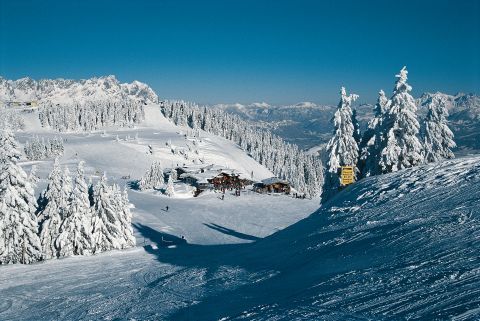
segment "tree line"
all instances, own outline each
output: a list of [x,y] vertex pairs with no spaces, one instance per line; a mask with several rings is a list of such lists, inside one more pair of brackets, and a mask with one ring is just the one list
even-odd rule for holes
[[111,126],[126,127],[130,127],[140,123],[145,118],[144,111],[144,104],[138,101],[132,100],[100,100],[96,101],[88,101],[81,103],[74,103],[66,104],[61,106],[57,104],[46,104],[40,107],[39,114],[40,123],[44,127],[50,127],[61,132],[68,131],[91,131],[100,129]]
[[59,137],[49,138],[45,139],[43,136],[41,139],[36,135],[29,140],[27,140],[24,146],[24,152],[28,160],[39,160],[59,156],[63,155],[64,150],[63,139]]

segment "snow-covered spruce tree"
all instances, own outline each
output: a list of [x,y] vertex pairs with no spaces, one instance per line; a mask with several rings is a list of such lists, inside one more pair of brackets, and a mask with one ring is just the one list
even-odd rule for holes
[[17,163],[20,157],[20,153],[13,134],[10,130],[6,129],[1,131],[0,136],[0,264],[21,263],[26,264],[38,261],[42,259],[40,240],[38,236],[38,227],[37,218],[35,214],[37,205],[32,187],[25,172]]
[[331,196],[336,193],[340,185],[340,170],[342,166],[353,166],[355,174],[357,171],[357,162],[359,154],[359,149],[356,141],[354,137],[354,126],[352,122],[352,112],[351,105],[359,96],[354,94],[347,95],[344,86],[340,90],[341,98],[337,110],[334,115],[333,122],[335,128],[334,135],[327,144],[327,151],[328,157],[327,168],[325,176],[325,182],[322,197],[322,201],[326,200]]
[[398,75],[396,75],[397,79],[395,86],[388,113],[382,123],[382,130],[383,136],[381,144],[380,158],[379,165],[381,173],[385,173],[392,172],[418,165],[423,162],[423,146],[418,138],[419,130],[419,124],[416,113],[417,108],[414,99],[409,93],[413,88],[407,84],[407,77],[408,71],[404,66]]
[[39,178],[37,175],[37,167],[36,165],[32,165],[30,172],[28,176],[28,180],[31,184],[33,188],[35,188],[37,183],[38,183],[39,179]]
[[69,169],[66,165],[65,168],[62,174],[61,180],[62,184],[62,200],[61,202],[66,205],[63,212],[62,221],[68,214],[68,207],[70,206],[71,200],[71,196],[73,189],[72,180]]
[[93,207],[94,205],[94,187],[91,176],[90,178],[89,176],[88,185],[88,193],[90,205],[90,207]]
[[442,159],[450,159],[455,157],[451,149],[456,147],[456,143],[454,141],[454,136],[447,123],[448,111],[446,107],[446,102],[444,97],[433,96],[425,103],[428,109],[423,128],[423,134],[425,153],[425,162],[436,162]]
[[361,141],[362,139],[360,127],[357,117],[357,111],[356,109],[352,109],[352,122],[354,129],[353,133],[353,137],[357,143],[357,147],[361,145]]
[[166,195],[170,197],[174,196],[175,192],[174,187],[172,175],[170,175],[168,181],[167,186],[165,192]]
[[106,175],[104,174],[101,179],[96,185],[94,189],[94,206],[92,216],[92,218],[93,253],[98,253],[114,249],[121,249],[124,243],[124,239],[122,233],[122,227],[118,218],[114,201],[112,188],[107,183]]
[[142,190],[153,189],[157,189],[164,185],[164,175],[160,161],[154,161],[149,169],[144,175],[139,182],[139,188]]
[[42,247],[42,251],[45,259],[49,259],[58,257],[58,250],[56,246],[55,241],[58,237],[60,233],[60,227],[62,223],[62,218],[66,215],[65,213],[69,207],[64,195],[62,179],[63,175],[61,169],[58,159],[55,159],[54,167],[48,178],[49,182],[47,188],[41,198],[42,207],[40,210],[38,217],[41,225],[40,230],[40,238]]
[[75,186],[72,193],[70,206],[68,207],[67,214],[60,227],[60,233],[56,241],[56,247],[58,248],[60,257],[76,255],[87,255],[91,253],[93,240],[91,230],[92,230],[91,221],[92,221],[91,210],[88,192],[88,186],[84,177],[84,164],[82,160],[78,165],[77,172],[75,179]]
[[362,142],[360,146],[360,155],[359,166],[362,177],[366,177],[379,174],[380,172],[379,164],[380,160],[380,155],[381,141],[383,136],[382,131],[383,127],[382,126],[383,120],[388,113],[389,101],[383,90],[380,90],[377,102],[374,108],[374,117],[369,122],[366,130],[362,138]]
[[170,176],[172,176],[172,178],[174,181],[178,180],[178,174],[175,168],[172,166],[170,173],[169,177]]
[[131,222],[132,216],[130,209],[130,203],[128,199],[128,195],[126,189],[122,192],[118,186],[119,185],[114,185],[113,188],[116,211],[121,227],[121,233],[123,237],[122,248],[129,248],[135,246],[135,238],[133,235],[133,230]]

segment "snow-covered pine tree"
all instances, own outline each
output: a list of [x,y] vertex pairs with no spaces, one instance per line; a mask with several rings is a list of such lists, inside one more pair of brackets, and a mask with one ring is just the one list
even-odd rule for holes
[[448,111],[446,105],[445,97],[433,96],[425,103],[427,105],[428,111],[423,128],[423,133],[425,153],[425,162],[436,162],[442,159],[450,159],[455,157],[451,149],[456,147],[456,143],[454,141],[454,136],[447,123]]
[[121,249],[124,243],[124,239],[122,235],[122,228],[116,212],[112,189],[107,183],[106,173],[104,174],[94,189],[94,205],[92,217],[93,254],[114,249]]
[[32,187],[25,172],[17,163],[20,157],[20,153],[13,134],[9,129],[3,129],[0,134],[0,264],[21,263],[26,264],[42,260],[40,240],[38,236],[38,227],[37,218],[35,214],[37,205]]
[[38,183],[39,179],[37,175],[37,167],[36,165],[32,165],[30,172],[28,176],[28,180],[31,184],[34,189],[37,183]]
[[172,175],[170,175],[168,181],[167,186],[165,192],[166,195],[170,197],[174,196],[175,193],[173,180]]
[[91,176],[90,178],[89,176],[88,185],[88,193],[90,205],[90,207],[93,207],[94,205],[94,187]]
[[367,129],[362,138],[362,142],[360,146],[360,156],[359,165],[362,176],[366,177],[379,174],[380,170],[379,166],[381,142],[383,136],[382,131],[382,122],[388,113],[389,101],[383,90],[380,90],[378,98],[374,108],[374,117],[369,121]]
[[55,258],[58,257],[58,249],[56,248],[55,241],[58,237],[60,233],[60,227],[62,223],[62,220],[68,207],[68,203],[66,203],[62,186],[62,176],[63,176],[58,159],[55,159],[54,167],[48,178],[49,182],[47,188],[43,194],[42,201],[43,208],[41,208],[38,217],[41,224],[40,233],[40,239],[42,247],[42,251],[45,259]]
[[172,176],[172,178],[174,181],[178,180],[178,174],[176,169],[172,166],[170,173],[169,177],[170,176]]
[[356,109],[352,109],[352,122],[354,129],[353,133],[353,137],[357,143],[357,146],[360,146],[362,137],[361,134],[360,126],[357,117],[357,111]]
[[131,222],[132,216],[130,209],[130,204],[128,198],[127,190],[126,189],[122,192],[116,184],[113,187],[114,196],[114,200],[116,209],[117,217],[119,221],[121,228],[121,233],[123,238],[122,247],[120,248],[129,248],[135,246],[135,238],[133,235],[133,230]]
[[351,105],[359,96],[354,94],[347,95],[344,86],[340,90],[341,98],[338,108],[333,117],[333,123],[335,128],[334,135],[327,145],[328,160],[327,165],[327,170],[325,176],[325,182],[322,197],[322,201],[326,200],[337,191],[340,184],[340,168],[343,166],[354,166],[354,172],[357,172],[357,162],[359,154],[359,149],[357,143],[354,138],[354,126],[352,122],[352,112]]
[[142,190],[153,189],[157,189],[164,185],[164,175],[162,167],[160,161],[154,161],[151,165],[151,166],[144,175],[139,182],[139,188]]
[[62,221],[63,220],[64,220],[68,214],[68,207],[70,206],[71,200],[71,195],[73,190],[72,181],[72,180],[69,169],[66,165],[65,168],[62,174],[61,180],[62,184],[62,198],[61,202],[66,206],[63,211]]
[[132,222],[132,214],[130,210],[130,204],[126,187],[125,187],[122,194],[123,206],[123,213],[121,221],[122,223],[123,229],[123,233],[126,240],[126,243],[127,247],[131,247],[135,246],[136,242],[136,240],[133,234],[133,230],[131,220]]
[[383,136],[381,144],[381,148],[379,166],[382,173],[392,172],[418,165],[423,162],[423,146],[418,138],[419,128],[419,124],[416,113],[417,108],[414,99],[409,93],[413,88],[407,84],[407,79],[408,71],[404,66],[398,75],[396,75],[397,79],[395,86],[388,113],[385,118],[382,124],[382,130]]
[[71,199],[71,203],[68,209],[66,217],[63,221],[60,228],[60,234],[56,240],[56,246],[59,250],[59,257],[78,255],[87,255],[91,253],[93,239],[91,231],[92,230],[91,221],[92,221],[91,210],[88,191],[88,186],[84,177],[84,162],[82,161],[78,163],[77,174],[75,178],[75,186],[72,193]]

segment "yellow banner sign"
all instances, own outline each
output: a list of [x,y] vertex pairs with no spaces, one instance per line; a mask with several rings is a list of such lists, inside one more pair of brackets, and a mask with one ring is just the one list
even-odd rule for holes
[[355,179],[354,174],[354,167],[352,166],[342,166],[341,169],[341,177],[340,175],[341,181],[341,185],[348,185],[354,183]]

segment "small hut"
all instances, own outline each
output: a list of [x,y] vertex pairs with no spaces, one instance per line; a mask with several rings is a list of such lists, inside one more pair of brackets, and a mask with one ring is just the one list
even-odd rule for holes
[[272,178],[265,179],[258,183],[254,184],[254,191],[258,192],[259,193],[275,193],[290,194],[291,190],[291,187],[288,181],[280,179],[276,177],[272,177]]

